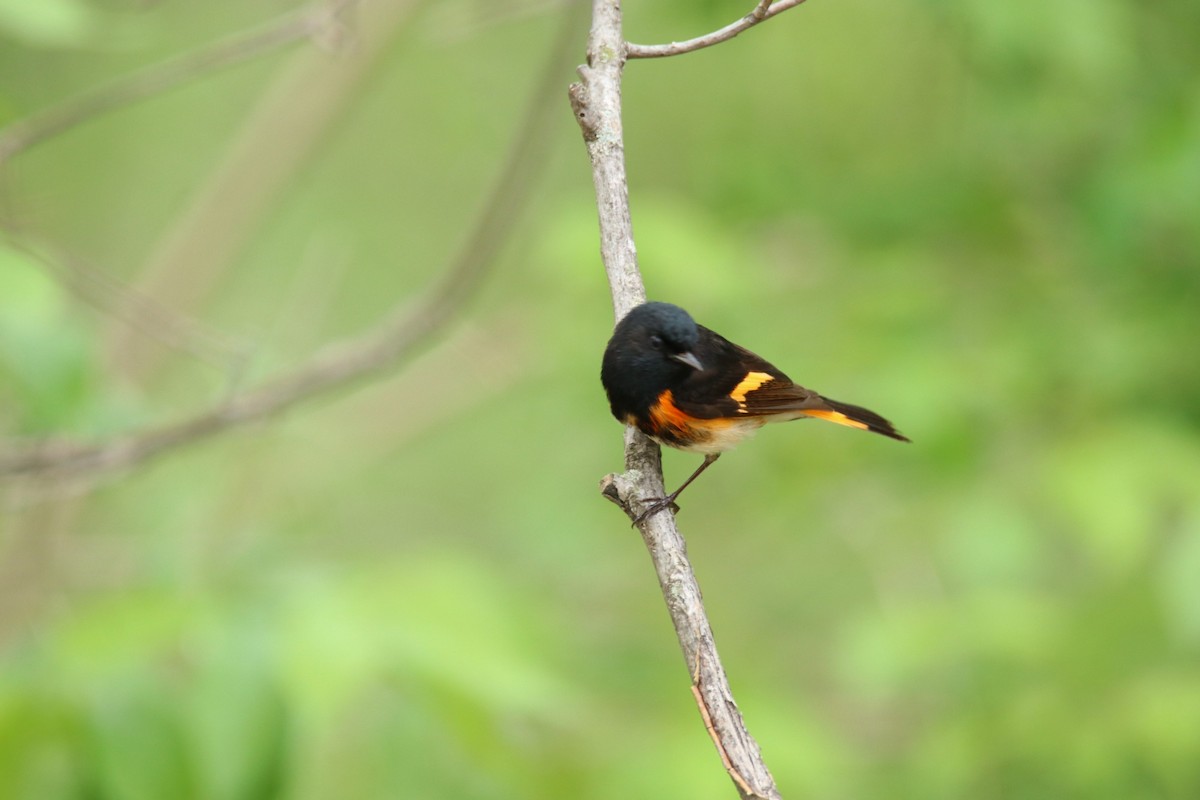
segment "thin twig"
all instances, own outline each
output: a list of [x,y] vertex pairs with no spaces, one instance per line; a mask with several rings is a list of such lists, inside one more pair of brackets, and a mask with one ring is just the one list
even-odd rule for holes
[[[612,292],[615,313],[618,320],[645,299],[645,289],[637,263],[628,198],[621,119],[621,76],[626,57],[620,6],[616,0],[593,0],[593,16],[586,66],[579,67],[580,82],[571,85],[568,96],[584,137],[592,167],[600,224],[601,252]],[[718,654],[697,581],[672,513],[651,515],[638,526],[652,560],[691,678],[692,691],[721,760],[742,799],[779,800],[780,796],[758,746],[746,728]],[[646,499],[665,496],[659,447],[632,427],[625,428],[625,473],[607,476],[601,483],[601,494],[624,508],[633,519]]]
[[626,54],[628,58],[654,58],[672,56],[699,50],[729,40],[763,21],[801,4],[805,0],[761,0],[752,11],[740,19],[716,31],[686,41],[655,45],[626,44]]
[[519,216],[532,199],[534,187],[548,161],[547,152],[554,128],[551,117],[562,71],[568,67],[577,26],[576,14],[569,11],[517,132],[502,172],[471,233],[448,272],[423,301],[367,334],[329,346],[295,371],[237,396],[220,406],[172,424],[127,434],[102,443],[56,442],[34,446],[0,458],[0,476],[35,475],[70,477],[129,468],[172,450],[249,423],[264,421],[302,403],[382,373],[398,364],[437,333],[470,298],[516,226]]
[[694,683],[691,687],[692,694],[699,710],[706,729],[717,751],[723,766],[743,796],[756,798],[761,797],[748,784],[732,764],[713,723],[711,714],[708,710],[706,702],[698,684]]
[[319,0],[310,8],[285,15],[255,30],[238,33],[196,50],[147,67],[25,118],[0,131],[0,168],[14,156],[30,147],[100,115],[163,92],[178,85],[220,69],[247,61],[279,47],[305,39],[334,40],[343,15],[360,0]]

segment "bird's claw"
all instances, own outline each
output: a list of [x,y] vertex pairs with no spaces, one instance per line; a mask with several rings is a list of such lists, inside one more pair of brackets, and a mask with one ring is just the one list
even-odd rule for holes
[[674,513],[679,512],[679,507],[674,501],[674,497],[668,495],[668,497],[649,500],[647,505],[644,509],[633,521],[632,527],[640,524],[661,511],[669,508]]

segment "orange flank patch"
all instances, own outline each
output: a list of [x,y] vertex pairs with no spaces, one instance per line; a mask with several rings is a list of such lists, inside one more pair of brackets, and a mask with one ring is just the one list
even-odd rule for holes
[[675,405],[672,392],[668,390],[660,394],[658,400],[649,410],[650,435],[660,442],[686,451],[709,454],[725,452],[755,432],[766,420],[761,417],[722,417],[701,419],[690,416]]
[[774,376],[763,372],[749,372],[737,386],[731,391],[729,396],[739,405],[739,413],[746,413],[746,395],[758,389],[768,382],[774,380]]
[[674,439],[681,443],[697,443],[705,441],[718,431],[731,426],[735,420],[724,418],[700,419],[691,416],[678,408],[675,404],[671,390],[667,390],[659,395],[658,401],[649,409],[649,416],[655,434],[670,439]]
[[819,409],[805,409],[802,413],[808,416],[822,419],[839,424],[864,430],[869,430],[869,425],[851,418],[846,415],[836,411]]
[[655,430],[670,429],[680,434],[685,434],[691,429],[691,417],[676,407],[673,401],[673,393],[669,390],[665,390],[659,397],[658,402],[650,408],[649,413],[652,425]]

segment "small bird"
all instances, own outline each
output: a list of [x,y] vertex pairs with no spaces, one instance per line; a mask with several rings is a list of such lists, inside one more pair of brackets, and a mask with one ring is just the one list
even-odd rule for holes
[[697,324],[685,310],[667,302],[647,302],[633,309],[617,325],[604,353],[601,377],[615,419],[636,427],[656,442],[685,451],[705,454],[703,463],[677,490],[650,505],[634,520],[636,524],[673,505],[679,494],[722,454],[756,432],[763,424],[813,417],[909,442],[889,421],[868,409],[835,401],[796,384],[779,369],[752,352]]

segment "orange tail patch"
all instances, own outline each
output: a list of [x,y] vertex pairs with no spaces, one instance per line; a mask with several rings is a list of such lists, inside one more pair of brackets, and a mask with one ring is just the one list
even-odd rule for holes
[[889,421],[874,412],[862,407],[836,401],[826,398],[821,398],[826,408],[806,409],[802,413],[842,425],[876,433],[904,442],[911,441],[906,437],[897,431]]
[[808,416],[822,419],[839,424],[864,430],[870,430],[870,427],[865,423],[854,419],[838,411],[821,409],[807,409],[802,412]]

